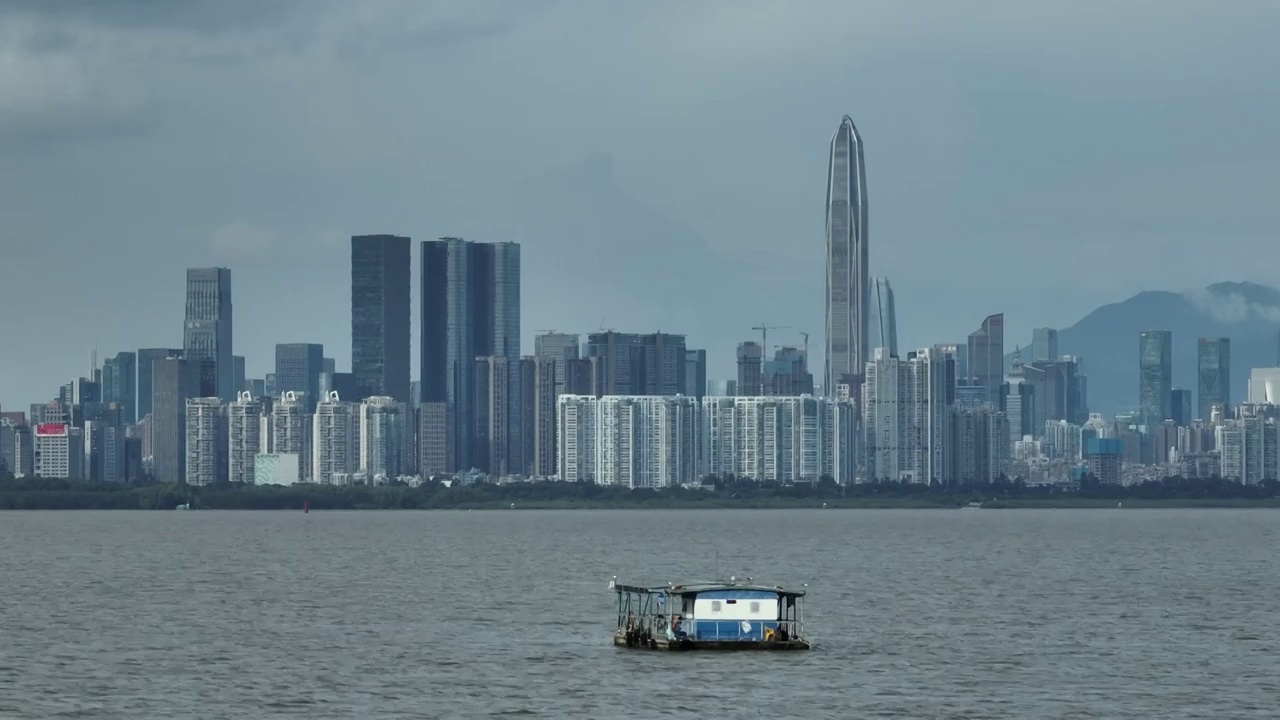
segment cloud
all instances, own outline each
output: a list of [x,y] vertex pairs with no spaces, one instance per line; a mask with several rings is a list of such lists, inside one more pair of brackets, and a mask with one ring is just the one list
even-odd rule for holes
[[215,229],[210,235],[208,243],[210,253],[219,260],[245,260],[262,258],[270,253],[275,244],[275,238],[272,233],[244,222],[234,222]]
[[1265,304],[1253,301],[1238,292],[1216,292],[1208,289],[1185,292],[1184,295],[1196,308],[1219,323],[1234,324],[1244,323],[1254,317],[1273,322],[1280,322],[1280,306]]

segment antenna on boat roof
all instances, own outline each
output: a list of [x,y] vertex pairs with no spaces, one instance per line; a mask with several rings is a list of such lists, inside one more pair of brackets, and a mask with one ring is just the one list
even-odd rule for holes
[[713,580],[717,581],[720,579],[719,570],[719,566],[718,547],[715,551],[715,566]]

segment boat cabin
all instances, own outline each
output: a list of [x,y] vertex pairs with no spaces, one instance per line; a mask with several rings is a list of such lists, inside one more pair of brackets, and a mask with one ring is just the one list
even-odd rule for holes
[[612,582],[611,587],[618,593],[618,611],[615,644],[637,647],[680,649],[808,649],[808,643],[804,640],[802,600],[806,591],[754,583],[749,577],[744,583],[732,578],[726,582],[671,584],[664,586],[636,586]]

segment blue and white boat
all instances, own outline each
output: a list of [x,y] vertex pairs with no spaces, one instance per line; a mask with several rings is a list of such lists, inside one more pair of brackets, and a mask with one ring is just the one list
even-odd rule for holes
[[803,629],[803,601],[806,591],[755,583],[750,577],[743,583],[732,577],[727,581],[644,586],[618,583],[616,577],[609,585],[618,595],[617,626],[612,642],[619,647],[658,650],[764,650],[783,651],[811,649]]

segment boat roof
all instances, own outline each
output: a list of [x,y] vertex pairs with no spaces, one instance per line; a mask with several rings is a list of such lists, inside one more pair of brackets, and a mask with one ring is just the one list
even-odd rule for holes
[[803,589],[787,589],[779,585],[770,585],[753,582],[723,581],[690,582],[651,586],[643,585],[630,585],[615,581],[614,586],[618,593],[627,592],[645,594],[666,594],[670,595],[699,594],[706,592],[737,590],[775,593],[784,597],[803,597],[807,592]]

